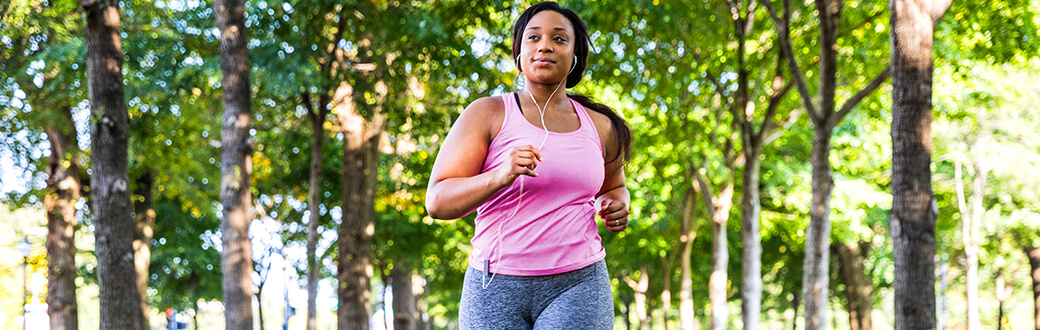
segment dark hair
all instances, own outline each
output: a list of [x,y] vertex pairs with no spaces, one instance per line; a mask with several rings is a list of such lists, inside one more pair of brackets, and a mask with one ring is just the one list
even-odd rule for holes
[[[559,13],[569,20],[575,29],[576,43],[574,48],[576,59],[574,70],[567,77],[566,87],[571,88],[577,85],[583,77],[587,62],[591,41],[587,26],[572,10],[560,6],[555,2],[548,1],[536,4],[525,10],[517,19],[512,30],[512,54],[514,60],[520,55],[523,32],[531,18],[541,11],[550,10]],[[632,133],[626,122],[614,111],[610,107],[594,101],[588,97],[577,93],[570,93],[569,96],[586,108],[607,116],[611,122],[620,148],[614,156],[608,163],[614,161],[621,156],[623,161],[627,163],[631,156]]]

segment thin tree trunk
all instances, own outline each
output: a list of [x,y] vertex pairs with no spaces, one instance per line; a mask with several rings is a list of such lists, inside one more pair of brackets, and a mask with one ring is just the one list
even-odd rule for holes
[[323,127],[328,111],[323,101],[315,112],[312,108],[309,95],[304,93],[304,102],[308,109],[308,117],[311,123],[312,135],[312,144],[309,183],[308,208],[309,212],[307,240],[307,262],[308,266],[307,283],[308,298],[307,303],[307,330],[315,330],[317,325],[316,318],[316,305],[317,285],[319,273],[319,267],[316,248],[318,237],[317,229],[320,221],[319,210],[321,195],[322,148],[324,139],[324,131]]
[[998,310],[997,329],[1001,330],[1003,325],[1004,313],[1004,307],[1005,303],[1010,297],[1013,291],[1013,282],[1019,268],[1015,268],[1008,277],[1011,280],[1006,280],[1004,274],[1004,270],[1002,269],[998,271],[998,275],[995,282],[996,295],[998,302]]
[[638,282],[626,276],[622,276],[623,279],[634,292],[636,315],[639,321],[637,329],[649,329],[648,319],[647,298],[647,294],[649,287],[649,277],[646,266],[644,264],[641,268],[639,280]]
[[[631,319],[631,306],[632,300],[626,295],[619,295],[619,300],[621,300],[623,308],[624,308],[622,316],[625,326],[626,330],[632,330]],[[619,279],[623,282],[625,282],[626,278],[625,274],[620,274]]]
[[1030,246],[1023,249],[1029,260],[1031,277],[1034,308],[1034,327],[1036,330],[1040,330],[1040,247],[1034,246]]
[[680,259],[681,276],[680,309],[680,321],[682,330],[700,330],[700,324],[696,318],[695,311],[695,304],[693,298],[692,267],[692,251],[693,243],[696,237],[697,220],[694,213],[696,205],[696,192],[692,189],[688,189],[685,194],[685,200],[682,217],[682,236],[679,238],[683,245],[683,249]]
[[393,288],[393,303],[394,319],[393,324],[395,330],[420,330],[419,326],[416,305],[416,297],[413,290],[413,285],[410,272],[395,265],[390,274],[391,281]]
[[370,298],[370,279],[373,275],[371,260],[371,247],[374,230],[374,201],[376,189],[379,154],[378,146],[384,129],[385,114],[376,114],[371,122],[366,123],[365,119],[352,112],[339,112],[341,117],[340,121],[343,128],[345,153],[343,161],[342,193],[343,217],[339,235],[338,286],[339,307],[337,311],[339,330],[368,329],[368,321],[371,313]]
[[982,159],[985,149],[985,145],[982,135],[983,130],[980,126],[980,131],[972,152],[975,154],[973,163],[975,171],[973,179],[971,202],[971,218],[962,227],[962,232],[969,235],[965,236],[966,274],[968,317],[968,330],[978,330],[982,329],[979,311],[979,298],[978,294],[979,278],[978,274],[979,262],[978,256],[981,240],[980,228],[982,217],[985,211],[983,203],[985,183],[987,178],[988,170]]
[[100,290],[100,329],[142,329],[140,308],[133,257],[133,224],[128,175],[128,113],[125,105],[123,83],[119,3],[111,0],[97,1],[83,1],[87,17],[86,32],[87,73],[92,117],[91,134],[91,199],[94,205],[92,209],[95,223],[96,251],[98,262],[97,274]]
[[428,310],[427,304],[425,300],[426,290],[425,284],[426,282],[422,276],[413,271],[411,280],[412,284],[412,291],[416,301],[416,313],[415,311],[416,319],[416,327],[413,329],[422,330],[432,330],[432,324],[428,320],[426,311]]
[[761,150],[747,144],[744,148],[753,147],[745,150],[746,159],[743,177],[744,190],[742,196],[742,224],[741,231],[744,244],[742,251],[742,312],[744,323],[744,329],[749,330],[758,329],[760,320],[762,292],[761,257],[762,249],[760,235],[760,201],[758,188],[759,184],[760,165],[759,154]]
[[728,262],[729,258],[727,232],[727,226],[730,210],[732,206],[733,185],[732,180],[723,190],[716,202],[716,211],[712,214],[713,240],[713,266],[709,286],[712,309],[712,328],[717,330],[727,328],[729,314],[727,285],[728,279]]
[[136,187],[134,202],[135,218],[134,222],[135,226],[133,247],[135,252],[135,262],[137,277],[137,285],[142,313],[142,324],[146,330],[149,324],[148,284],[151,250],[151,243],[156,216],[153,206],[153,197],[152,190],[154,179],[150,170],[146,170],[136,181]]
[[261,330],[265,330],[264,322],[263,309],[262,293],[265,282],[263,281],[257,286],[256,295],[256,299],[258,303],[257,305],[257,309],[259,328]]
[[48,162],[48,192],[44,203],[48,221],[47,248],[48,283],[47,293],[48,311],[50,319],[50,328],[56,330],[78,330],[78,313],[75,281],[77,274],[75,263],[76,248],[74,238],[78,223],[75,204],[80,198],[81,184],[78,164],[76,136],[70,107],[65,106],[60,109],[63,121],[56,125],[48,125],[47,136],[50,143],[51,155]]
[[711,328],[715,330],[726,329],[729,312],[728,307],[727,283],[728,279],[728,245],[726,227],[731,207],[734,186],[732,177],[728,178],[722,190],[718,196],[714,196],[709,182],[701,176],[698,169],[693,172],[712,222],[712,273],[709,280],[709,298],[712,311],[711,320]]
[[817,126],[813,142],[811,161],[812,165],[812,206],[810,212],[810,222],[806,231],[804,268],[803,273],[803,291],[805,326],[809,330],[827,328],[826,316],[829,279],[829,248],[830,236],[829,205],[833,184],[829,159],[831,131],[821,127]]
[[845,287],[845,294],[849,316],[850,330],[872,330],[871,314],[873,303],[873,282],[866,274],[864,264],[870,249],[870,244],[867,240],[856,243],[835,243],[831,246],[835,251],[842,280]]
[[794,314],[792,320],[792,330],[797,330],[797,325],[798,313],[800,305],[799,300],[801,296],[797,294],[794,294],[792,300],[792,306],[794,310]]
[[926,1],[891,0],[890,36],[892,47],[893,122],[891,126],[892,150],[892,188],[893,200],[890,218],[890,232],[893,240],[895,329],[932,329],[936,323],[935,298],[935,279],[936,221],[938,209],[931,186],[931,130],[932,114],[931,93],[933,61],[932,52],[934,24],[948,8],[950,0]]
[[251,242],[248,235],[248,229],[252,217],[250,183],[252,145],[250,141],[251,96],[249,75],[250,67],[246,42],[248,38],[244,21],[244,0],[214,0],[214,9],[217,25],[221,32],[220,45],[224,107],[222,137],[221,196],[223,215],[221,225],[223,288],[226,330],[253,330],[253,316],[251,300],[253,295]]

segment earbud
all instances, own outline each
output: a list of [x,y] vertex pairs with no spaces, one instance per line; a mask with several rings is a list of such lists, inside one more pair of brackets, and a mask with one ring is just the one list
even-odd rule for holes
[[576,58],[576,54],[573,58],[572,66],[569,72],[568,73],[569,76],[573,71],[576,66],[577,59]]

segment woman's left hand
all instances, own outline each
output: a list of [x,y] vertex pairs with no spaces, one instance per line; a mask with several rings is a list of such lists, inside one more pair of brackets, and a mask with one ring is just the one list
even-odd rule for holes
[[604,221],[608,231],[614,232],[618,232],[627,228],[629,217],[629,211],[627,203],[622,200],[615,200],[607,199],[602,201],[600,209],[597,213]]

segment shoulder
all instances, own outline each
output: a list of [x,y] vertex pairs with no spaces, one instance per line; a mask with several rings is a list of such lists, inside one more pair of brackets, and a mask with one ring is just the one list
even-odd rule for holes
[[503,96],[499,95],[479,98],[468,105],[456,121],[456,126],[464,126],[489,133],[489,137],[493,137],[501,127],[505,106],[503,100]]
[[614,128],[610,119],[606,115],[586,107],[585,109],[596,128],[597,131],[603,142],[613,142]]
[[468,105],[459,118],[461,120],[467,117],[484,120],[493,117],[497,117],[501,118],[505,107],[503,100],[503,96],[500,95],[496,96],[492,96],[479,98]]

